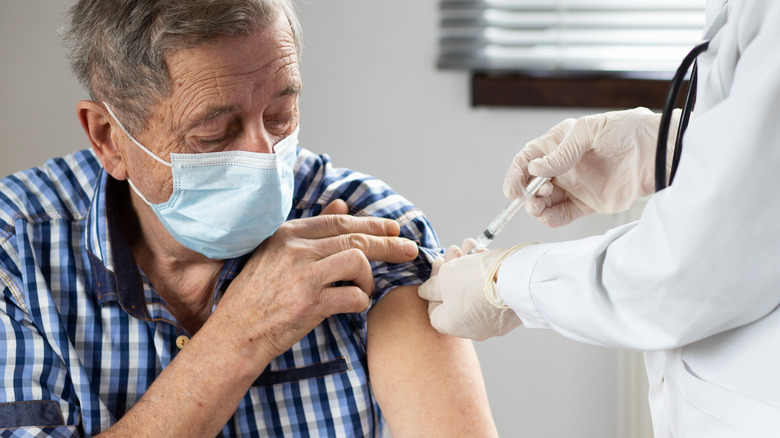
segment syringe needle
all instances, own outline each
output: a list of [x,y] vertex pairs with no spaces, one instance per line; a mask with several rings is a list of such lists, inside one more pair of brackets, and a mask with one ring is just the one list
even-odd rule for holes
[[513,200],[505,207],[479,236],[475,238],[476,242],[475,246],[468,253],[472,254],[486,248],[500,232],[506,224],[524,205],[529,198],[535,195],[544,182],[551,178],[539,177],[535,177],[526,187],[521,196]]

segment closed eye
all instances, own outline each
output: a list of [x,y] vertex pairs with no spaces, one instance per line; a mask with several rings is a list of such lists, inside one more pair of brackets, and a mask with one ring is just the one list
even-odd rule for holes
[[197,135],[194,137],[197,142],[204,146],[215,146],[227,143],[234,139],[239,130],[238,126],[235,124],[231,124],[227,131],[223,133],[218,133],[214,135]]

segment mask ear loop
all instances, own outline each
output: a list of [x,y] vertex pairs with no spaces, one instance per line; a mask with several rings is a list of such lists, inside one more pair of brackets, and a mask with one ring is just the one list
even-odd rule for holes
[[[102,103],[110,115],[129,139],[137,145],[143,151],[162,164],[172,168],[172,164],[168,163],[157,156],[145,147],[139,142],[127,131],[106,102],[102,102]],[[130,186],[133,190],[145,203],[151,207],[155,205],[148,201],[132,182],[128,176],[127,180]]]
[[109,106],[106,102],[102,102],[106,109],[110,115],[129,139],[139,147],[143,151],[156,160],[162,164],[168,167],[172,167],[172,164],[165,161],[156,155],[145,147],[132,136],[125,128],[115,115]]

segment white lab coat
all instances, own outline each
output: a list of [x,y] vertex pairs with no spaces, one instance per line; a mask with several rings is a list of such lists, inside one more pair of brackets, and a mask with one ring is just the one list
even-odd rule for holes
[[[780,273],[780,0],[709,0],[707,22],[714,36],[708,50],[699,57],[699,91],[696,109],[684,139],[682,157],[673,185],[651,198],[638,222],[613,229],[605,234],[576,241],[529,246],[505,261],[499,272],[499,292],[527,327],[550,328],[575,340],[601,345],[645,351],[650,383],[650,402],[656,437],[780,437]],[[727,21],[715,19],[724,7]]]

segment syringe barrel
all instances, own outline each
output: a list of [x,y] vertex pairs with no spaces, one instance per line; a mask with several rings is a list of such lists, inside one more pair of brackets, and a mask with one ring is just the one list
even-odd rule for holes
[[499,233],[506,224],[524,205],[527,195],[524,195],[513,200],[508,204],[504,208],[494,219],[488,226],[487,229],[494,237]]
[[520,209],[524,207],[526,200],[535,195],[535,194],[545,181],[549,180],[549,178],[535,177],[526,187],[523,191],[523,194],[506,205],[481,234],[475,238],[477,244],[470,253],[486,248],[501,231],[506,224]]

